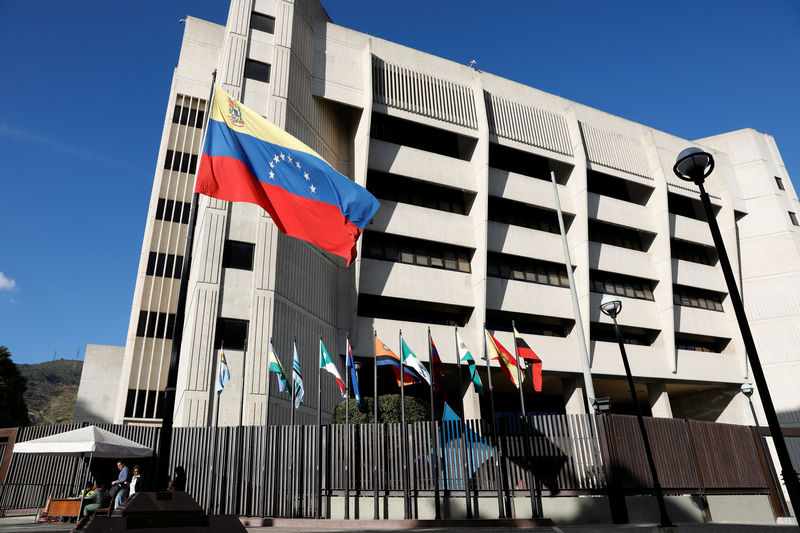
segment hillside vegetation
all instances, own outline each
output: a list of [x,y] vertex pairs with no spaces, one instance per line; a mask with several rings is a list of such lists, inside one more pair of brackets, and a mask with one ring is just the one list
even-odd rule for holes
[[37,364],[22,364],[18,365],[21,374],[28,378],[27,389],[24,396],[28,409],[28,414],[31,425],[41,425],[71,422],[74,414],[83,361],[60,359],[55,361],[50,361]]

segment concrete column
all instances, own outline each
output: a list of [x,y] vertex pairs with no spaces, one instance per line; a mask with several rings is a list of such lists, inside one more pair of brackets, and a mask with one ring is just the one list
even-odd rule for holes
[[648,384],[648,394],[652,417],[672,418],[673,416],[668,394],[666,390],[666,384],[662,382]]
[[[464,420],[481,419],[480,400],[480,396],[475,392],[467,370],[465,373],[465,391],[463,399],[464,411]],[[484,393],[488,395],[488,390]],[[462,371],[466,370],[466,366]]]
[[562,383],[565,405],[565,410],[566,414],[586,414],[586,403],[584,400],[584,389],[582,383],[582,378],[578,377],[568,377],[562,379]]

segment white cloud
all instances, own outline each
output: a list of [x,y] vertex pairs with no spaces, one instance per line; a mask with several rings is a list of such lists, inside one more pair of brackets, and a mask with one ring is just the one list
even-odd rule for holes
[[16,283],[14,279],[11,279],[5,276],[4,272],[0,272],[0,290],[12,290],[16,288]]

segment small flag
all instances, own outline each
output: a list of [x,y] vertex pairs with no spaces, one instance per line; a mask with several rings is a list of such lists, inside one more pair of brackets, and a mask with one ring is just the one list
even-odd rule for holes
[[228,364],[223,351],[221,352],[220,357],[218,368],[218,373],[216,387],[216,394],[219,396],[229,381],[230,379],[230,374]]
[[195,192],[223,200],[257,204],[267,211],[281,232],[306,241],[346,259],[349,265],[356,256],[356,242],[380,205],[377,199],[365,189],[335,170],[317,153],[299,140],[231,97],[218,86],[212,102],[205,143],[196,179]]
[[346,348],[347,352],[346,356],[347,360],[346,364],[349,369],[350,373],[354,396],[360,406],[360,392],[359,392],[357,375],[354,363],[352,351],[350,343],[348,337]]
[[542,361],[521,336],[518,332],[515,327],[513,327],[518,358],[521,368],[524,368],[524,360],[526,359],[530,360],[534,389],[535,391],[540,392],[542,385]]
[[467,362],[469,367],[471,379],[473,384],[474,389],[479,395],[483,395],[484,392],[480,378],[478,374],[476,362],[458,333],[456,332],[459,356],[459,365],[462,362]]
[[320,340],[320,368],[325,370],[329,373],[334,376],[340,389],[343,398],[347,398],[347,391],[335,365],[321,339]]
[[269,350],[268,371],[276,373],[280,393],[281,392],[287,392],[288,388],[288,381],[282,366],[275,352],[272,344],[270,342]]
[[429,337],[430,341],[432,364],[434,389],[434,393],[441,396],[446,402],[446,394],[444,376],[443,364],[441,360],[436,347],[431,336]]
[[[391,366],[396,378],[398,386],[401,386],[400,377],[400,359],[387,345],[375,337],[376,366]],[[412,385],[422,379],[420,375],[405,365],[405,372],[403,381],[405,385]]]
[[[401,339],[401,349],[404,363],[406,368],[416,373],[419,377],[430,385],[431,383],[431,378],[429,373],[406,343],[404,339]],[[420,381],[418,378],[416,381]]]
[[[501,369],[507,378],[515,385],[518,389],[520,385],[517,378],[517,362],[513,355],[504,347],[497,340],[492,334],[485,330],[489,358],[492,360],[499,360]],[[521,374],[523,382],[524,380],[524,374]]]
[[299,408],[304,395],[304,389],[298,353],[296,346],[296,342],[293,345],[294,354],[293,363],[293,379],[295,399],[295,409]]

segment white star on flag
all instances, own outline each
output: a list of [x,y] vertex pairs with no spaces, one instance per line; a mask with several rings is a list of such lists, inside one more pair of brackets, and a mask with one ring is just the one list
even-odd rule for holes
[[274,162],[277,163],[279,160],[279,158],[277,154],[274,158]]
[[311,185],[310,188],[311,192],[315,194],[316,191],[316,187],[313,185]]
[[280,155],[280,159],[283,160],[285,160],[286,157],[285,154],[281,153]]
[[307,181],[311,179],[310,178],[307,172],[306,173],[305,171],[304,176]]
[[275,177],[275,175],[273,171],[270,171],[269,174],[270,179],[274,179]]
[[288,161],[291,162],[292,162],[292,159],[290,155],[288,156],[287,157]]
[[298,169],[301,169],[301,165],[299,161],[296,161],[296,165]]

